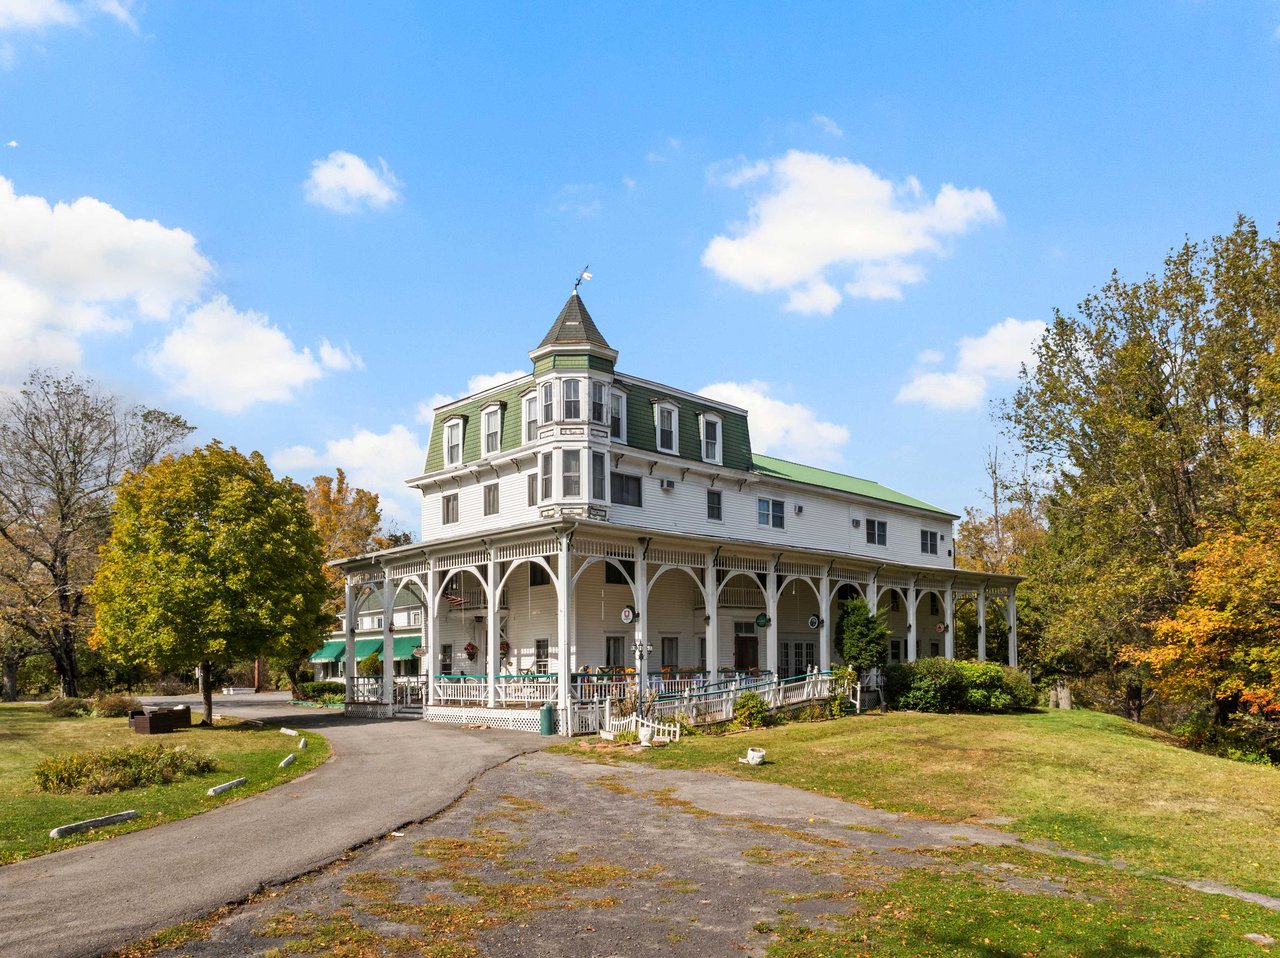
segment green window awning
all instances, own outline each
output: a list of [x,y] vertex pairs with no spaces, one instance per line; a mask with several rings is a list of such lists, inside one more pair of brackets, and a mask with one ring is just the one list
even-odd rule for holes
[[366,638],[364,639],[356,639],[355,644],[355,657],[357,662],[361,661],[370,655],[375,652],[381,653],[382,647],[382,638]]
[[422,643],[422,636],[398,636],[394,638],[395,660],[406,660],[414,657],[413,655],[414,649],[420,647]]
[[316,663],[337,661],[341,659],[345,651],[345,640],[331,640],[325,642],[321,649],[311,655],[309,661]]

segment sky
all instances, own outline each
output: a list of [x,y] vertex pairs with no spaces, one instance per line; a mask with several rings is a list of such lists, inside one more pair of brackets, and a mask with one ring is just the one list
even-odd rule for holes
[[275,470],[303,482],[341,466],[355,483],[380,493],[389,523],[417,534],[416,499],[402,481],[421,472],[432,404],[520,375],[587,263],[583,299],[626,372],[747,407],[756,451],[873,479],[957,513],[983,501],[985,451],[1003,444],[996,411],[1055,309],[1069,311],[1115,271],[1133,280],[1158,269],[1171,246],[1227,231],[1241,212],[1272,236],[1280,216],[1280,1],[912,4],[798,3],[196,3],[116,0],[0,0],[0,390],[16,388],[32,367],[74,371],[134,402],[179,413],[199,428],[193,439],[262,451]]

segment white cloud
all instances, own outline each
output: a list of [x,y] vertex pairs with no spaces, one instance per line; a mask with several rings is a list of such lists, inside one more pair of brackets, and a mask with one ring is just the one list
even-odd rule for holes
[[373,169],[360,157],[345,151],[334,151],[325,158],[313,161],[310,175],[304,184],[307,202],[341,213],[353,213],[368,209],[384,209],[399,199],[399,183],[385,162],[379,158],[380,172]]
[[418,404],[416,412],[417,421],[429,425],[433,420],[433,410],[437,407],[496,386],[505,384],[528,375],[528,370],[486,373],[473,376],[467,381],[466,388],[458,394],[435,394]]
[[321,452],[309,446],[290,446],[276,451],[269,457],[276,472],[288,472],[296,481],[305,482],[317,474],[332,474],[335,468],[341,467],[353,485],[378,493],[384,516],[417,535],[420,526],[419,493],[404,486],[404,480],[422,474],[425,460],[425,448],[414,433],[402,424],[394,424],[383,434],[355,427],[351,436],[328,441]]
[[5,349],[0,350],[0,381],[20,377],[31,364],[78,363],[81,339],[87,334],[128,329],[136,319],[167,320],[178,307],[196,300],[214,266],[198,250],[194,235],[144,219],[131,219],[104,202],[87,196],[70,203],[51,203],[39,196],[18,196],[12,182],[0,176],[0,322],[6,333]]
[[831,118],[823,114],[814,114],[812,120],[815,125],[828,134],[837,137],[843,137],[844,133],[840,126]]
[[563,213],[568,213],[584,217],[594,216],[602,209],[602,203],[598,195],[600,187],[596,184],[565,184],[559,191],[557,202],[557,211]]
[[787,291],[789,311],[831,313],[841,300],[833,274],[852,275],[842,288],[845,295],[866,298],[901,298],[903,286],[923,281],[925,271],[916,258],[943,252],[942,239],[1000,218],[992,196],[983,189],[961,189],[945,183],[931,199],[914,177],[897,184],[881,177],[867,167],[843,158],[793,151],[767,162],[767,173],[758,163],[741,165],[735,174],[724,175],[724,182],[744,184],[768,177],[768,188],[754,196],[746,224],[732,228],[733,235],[716,235],[703,252],[702,263],[719,276],[754,292]]
[[14,140],[9,140],[5,145],[9,148],[17,148],[19,145],[18,141]]
[[629,176],[624,176],[622,179],[622,185],[629,190],[634,190],[638,184],[637,185],[637,180]]
[[[1034,348],[1048,327],[1043,321],[1007,318],[977,337],[964,337],[958,342],[955,370],[948,372],[918,370],[896,395],[896,402],[917,402],[933,408],[968,410],[980,408],[992,382],[1009,382],[1017,377],[1023,364],[1034,365]],[[916,358],[919,365],[937,365],[944,357],[938,350],[925,350]]]
[[188,397],[208,407],[225,412],[240,412],[257,402],[290,400],[298,388],[323,375],[323,370],[308,348],[297,349],[289,337],[259,312],[236,310],[223,295],[217,295],[210,301],[189,313],[146,358],[152,370],[168,382],[175,395]]
[[349,345],[345,343],[340,347],[333,346],[327,339],[323,339],[318,349],[320,362],[325,369],[337,371],[349,371],[353,369],[365,370],[365,364],[363,360],[358,354],[354,353]]
[[666,162],[672,154],[678,153],[682,148],[682,142],[678,137],[667,136],[664,146],[663,151],[652,150],[647,153],[645,157],[646,161],[652,163],[659,163]]
[[136,31],[137,26],[131,12],[132,0],[85,0],[79,3],[70,3],[65,0],[0,0],[0,30],[18,30],[37,31],[50,27],[79,25],[95,14],[102,13],[108,15]]
[[699,390],[702,395],[746,409],[749,414],[749,424],[753,451],[817,465],[838,463],[842,457],[842,448],[849,442],[850,434],[846,426],[820,420],[812,409],[800,403],[788,403],[771,395],[772,385],[755,380],[742,383],[726,382],[711,384]]

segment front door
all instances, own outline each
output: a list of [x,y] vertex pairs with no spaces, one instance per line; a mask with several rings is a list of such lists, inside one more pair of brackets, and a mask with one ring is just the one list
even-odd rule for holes
[[758,647],[758,636],[737,635],[735,639],[735,670],[742,671],[754,670],[759,668]]

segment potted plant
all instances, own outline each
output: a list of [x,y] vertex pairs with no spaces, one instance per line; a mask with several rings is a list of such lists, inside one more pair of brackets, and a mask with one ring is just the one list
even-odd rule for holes
[[504,640],[499,643],[499,651],[501,659],[506,660],[510,658],[510,642]]
[[469,660],[474,660],[478,652],[478,646],[473,642],[468,642],[464,647],[464,652]]

